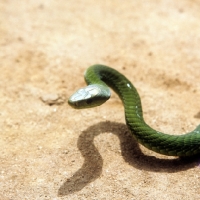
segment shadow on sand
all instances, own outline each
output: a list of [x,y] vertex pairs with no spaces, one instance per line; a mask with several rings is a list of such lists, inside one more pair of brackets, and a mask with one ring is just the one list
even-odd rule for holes
[[135,168],[149,171],[158,172],[163,172],[174,173],[179,171],[183,171],[198,165],[199,157],[181,158],[171,158],[162,159],[151,156],[144,155],[140,149],[138,144],[129,131],[126,125],[119,123],[111,122],[102,122],[94,125],[83,131],[79,137],[77,146],[81,153],[84,158],[84,162],[82,166],[73,176],[66,180],[63,184],[59,189],[58,194],[60,196],[64,196],[81,190],[88,184],[94,181],[100,176],[102,172],[103,160],[97,149],[94,144],[94,138],[100,134],[107,132],[111,132],[117,136],[120,140],[121,152],[123,157],[125,161]]

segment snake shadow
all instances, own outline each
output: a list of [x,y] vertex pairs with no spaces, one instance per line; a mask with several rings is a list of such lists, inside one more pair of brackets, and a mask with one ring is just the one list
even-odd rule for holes
[[101,122],[90,127],[81,133],[79,137],[77,146],[81,153],[84,158],[84,162],[82,166],[72,177],[68,178],[58,190],[58,196],[63,196],[68,195],[81,190],[90,183],[97,179],[101,175],[102,171],[103,164],[103,160],[100,154],[94,144],[94,138],[100,134],[104,132],[111,132],[119,137],[121,149],[121,153],[125,161],[130,165],[138,169],[156,172],[163,172],[174,173],[179,171],[183,171],[194,167],[198,165],[199,160],[199,156],[192,157],[188,158],[172,158],[166,157],[166,159],[162,159],[151,156],[146,155],[142,153],[137,142],[133,137],[125,124],[118,123],[112,122],[106,121],[108,122]]

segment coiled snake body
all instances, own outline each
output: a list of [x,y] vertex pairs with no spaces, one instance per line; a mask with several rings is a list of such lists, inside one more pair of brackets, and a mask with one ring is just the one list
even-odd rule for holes
[[136,89],[128,79],[117,71],[109,67],[102,65],[94,65],[89,67],[85,73],[85,79],[88,86],[84,88],[80,89],[69,98],[68,103],[73,107],[77,109],[84,108],[88,108],[101,105],[110,98],[110,91],[108,87],[109,86],[118,94],[122,101],[124,106],[126,123],[129,128],[136,139],[140,143],[149,149],[161,154],[172,156],[190,156],[200,154],[200,124],[196,129],[191,132],[187,133],[183,135],[171,135],[159,132],[153,129],[148,125],[144,122],[140,97]]

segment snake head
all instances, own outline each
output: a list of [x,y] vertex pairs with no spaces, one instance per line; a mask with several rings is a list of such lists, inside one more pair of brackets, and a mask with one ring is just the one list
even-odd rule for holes
[[94,84],[90,85],[87,85],[89,86],[82,88],[77,91],[69,98],[68,103],[71,106],[76,109],[90,108],[93,107],[99,106],[109,99],[111,94],[109,88],[102,85]]

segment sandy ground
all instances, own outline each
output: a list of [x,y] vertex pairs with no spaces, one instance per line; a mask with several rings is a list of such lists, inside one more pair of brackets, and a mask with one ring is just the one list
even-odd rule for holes
[[105,64],[118,70],[127,76],[134,84],[140,93],[146,122],[155,129],[171,134],[183,134],[194,129],[200,122],[200,12],[200,0],[184,0],[180,1],[168,0],[161,1],[155,0],[128,1],[118,0],[84,0],[57,0],[32,0],[26,1],[0,0],[0,7],[0,153],[0,200],[19,200],[26,199],[31,200],[98,199],[135,200],[171,199],[175,200],[200,199],[200,158],[182,159],[159,155],[137,144],[126,127],[124,118],[123,107],[116,94],[104,105],[100,107],[86,110],[74,110],[68,106],[67,99],[77,88],[85,86],[83,74],[88,66],[98,63]]

